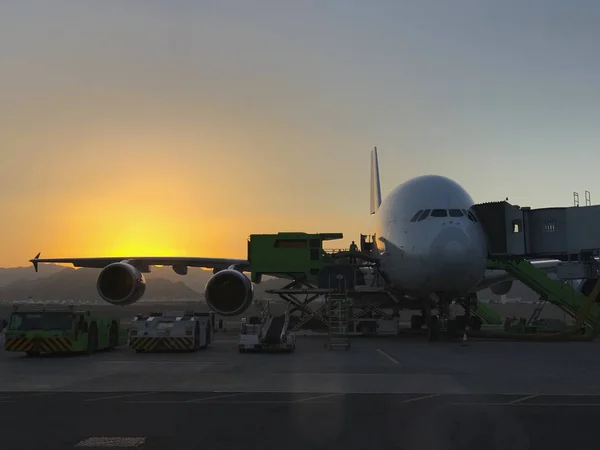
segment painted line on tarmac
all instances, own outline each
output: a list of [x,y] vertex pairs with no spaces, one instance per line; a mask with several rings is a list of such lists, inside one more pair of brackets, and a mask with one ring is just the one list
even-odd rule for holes
[[397,360],[387,353],[383,351],[380,349],[376,349],[377,351],[378,352],[390,361],[396,365],[400,365],[401,364]]
[[108,400],[116,399],[120,398],[124,398],[143,395],[153,394],[157,393],[154,391],[150,391],[152,392],[141,392],[124,394],[107,396],[101,397],[97,397],[89,399],[83,400],[86,402],[90,402]]
[[182,364],[231,364],[233,363],[229,361],[182,361],[172,360],[150,361],[146,361],[142,360],[138,361],[126,360],[107,360],[105,361],[101,361],[102,363],[119,364],[167,364],[171,365]]
[[596,407],[600,408],[600,403],[558,403],[554,404],[546,403],[499,403],[465,402],[457,402],[455,403],[449,403],[450,405],[457,406],[483,406],[487,407],[490,406],[513,407],[554,407],[552,408],[561,407]]
[[237,396],[246,395],[250,393],[248,392],[236,392],[238,393],[234,393],[219,395],[189,400],[185,402],[188,403],[196,403],[201,402],[207,400],[211,400],[215,399],[232,397]]
[[526,396],[525,396],[509,402],[507,403],[511,404],[516,404],[529,399],[534,398],[539,396],[539,394],[534,394]]
[[231,401],[223,400],[225,401],[215,400],[209,401],[193,402],[178,400],[153,401],[126,401],[123,403],[132,404],[175,404],[198,405],[224,405],[222,404],[234,405],[271,404],[306,405],[311,405],[334,404],[334,402],[328,401],[315,401],[300,403],[295,401],[285,400],[279,401],[275,400],[269,401],[254,400],[244,401]]
[[328,398],[336,396],[345,395],[343,394],[336,393],[334,394],[330,394],[314,396],[297,400],[290,402],[293,403],[301,403],[310,401],[320,399]]
[[407,403],[414,402],[430,398],[437,397],[441,394],[430,394],[428,395],[424,395],[419,397],[407,399],[408,400],[403,401],[403,403]]

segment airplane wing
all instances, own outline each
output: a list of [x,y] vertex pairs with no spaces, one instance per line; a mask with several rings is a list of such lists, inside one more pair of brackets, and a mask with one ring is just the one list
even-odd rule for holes
[[[477,287],[477,291],[482,290],[499,283],[506,281],[515,280],[515,277],[506,271],[497,269],[488,269],[485,273],[484,278]],[[533,261],[529,261],[533,266],[548,273],[554,272],[561,261],[557,260],[535,260]]]
[[30,260],[37,272],[39,263],[46,263],[71,264],[75,267],[90,268],[103,268],[108,265],[113,263],[126,261],[137,268],[142,272],[150,272],[149,266],[180,266],[219,269],[225,269],[233,265],[237,266],[241,270],[245,270],[249,268],[249,261],[242,259],[214,258],[206,257],[105,257],[83,258],[40,258],[40,252],[36,257]]

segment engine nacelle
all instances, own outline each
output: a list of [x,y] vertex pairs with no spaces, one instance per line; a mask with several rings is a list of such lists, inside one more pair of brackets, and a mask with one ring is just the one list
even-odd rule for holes
[[225,269],[218,272],[209,279],[205,288],[205,299],[211,310],[222,316],[234,316],[242,313],[249,307],[253,299],[253,287],[251,281],[242,273],[236,270],[230,269]]
[[123,306],[132,304],[141,299],[145,293],[146,283],[144,276],[137,268],[125,262],[118,262],[106,266],[100,273],[97,280],[97,290],[100,297],[110,304]]
[[511,290],[513,283],[512,279],[507,281],[504,281],[497,284],[491,286],[490,288],[491,292],[495,295],[506,295]]

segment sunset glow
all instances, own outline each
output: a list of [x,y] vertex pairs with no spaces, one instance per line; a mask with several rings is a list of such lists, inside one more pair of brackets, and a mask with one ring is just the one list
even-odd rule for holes
[[[379,146],[383,195],[410,177],[431,173],[446,175],[463,185],[479,202],[509,198],[511,203],[535,207],[571,204],[572,191],[592,190],[592,200],[597,203],[597,122],[600,100],[597,84],[600,67],[597,59],[580,56],[596,54],[594,13],[576,17],[544,7],[542,16],[516,4],[482,2],[465,7],[417,2],[371,4],[353,1],[325,4],[296,2],[180,2],[168,7],[157,2],[112,5],[107,2],[6,2],[0,14],[0,50],[3,56],[0,90],[3,114],[0,123],[0,266],[23,265],[40,250],[47,257],[163,255],[245,257],[248,234],[281,231],[344,232],[343,246],[369,230],[369,150]],[[560,36],[568,20],[578,26],[568,46]],[[502,19],[521,16],[526,28]],[[513,180],[524,180],[540,189],[527,189]],[[488,28],[473,25],[497,16]]]

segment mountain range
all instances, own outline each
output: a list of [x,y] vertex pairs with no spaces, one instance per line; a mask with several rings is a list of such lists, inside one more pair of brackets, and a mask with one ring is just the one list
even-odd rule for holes
[[[50,264],[39,266],[39,272],[35,272],[32,267],[0,268],[0,302],[27,301],[72,301],[98,303],[103,303],[96,291],[96,280],[100,269],[77,269]],[[177,275],[170,267],[153,267],[151,273],[145,275],[147,282],[146,294],[141,301],[188,300],[203,300],[205,284],[212,275],[212,271],[191,268],[186,276]],[[532,291],[520,282],[515,282],[508,296],[496,296],[488,289],[479,292],[479,298],[484,301],[500,302],[523,301],[537,301],[538,296]],[[260,284],[255,285],[255,295],[259,297],[271,297],[265,291],[283,286],[288,281],[269,277]]]
[[[36,273],[31,267],[22,267],[3,269],[0,273],[0,302],[29,301],[72,301],[94,303],[103,303],[96,291],[96,282],[100,269],[77,269],[49,264],[40,266],[40,272]],[[147,282],[146,293],[141,301],[188,300],[204,300],[204,285],[212,275],[212,271],[197,269],[191,269],[186,276],[177,275],[170,267],[153,267],[151,273],[145,274]],[[269,279],[255,287],[255,293],[260,296],[264,294],[265,290],[276,288],[284,284],[285,280]]]

